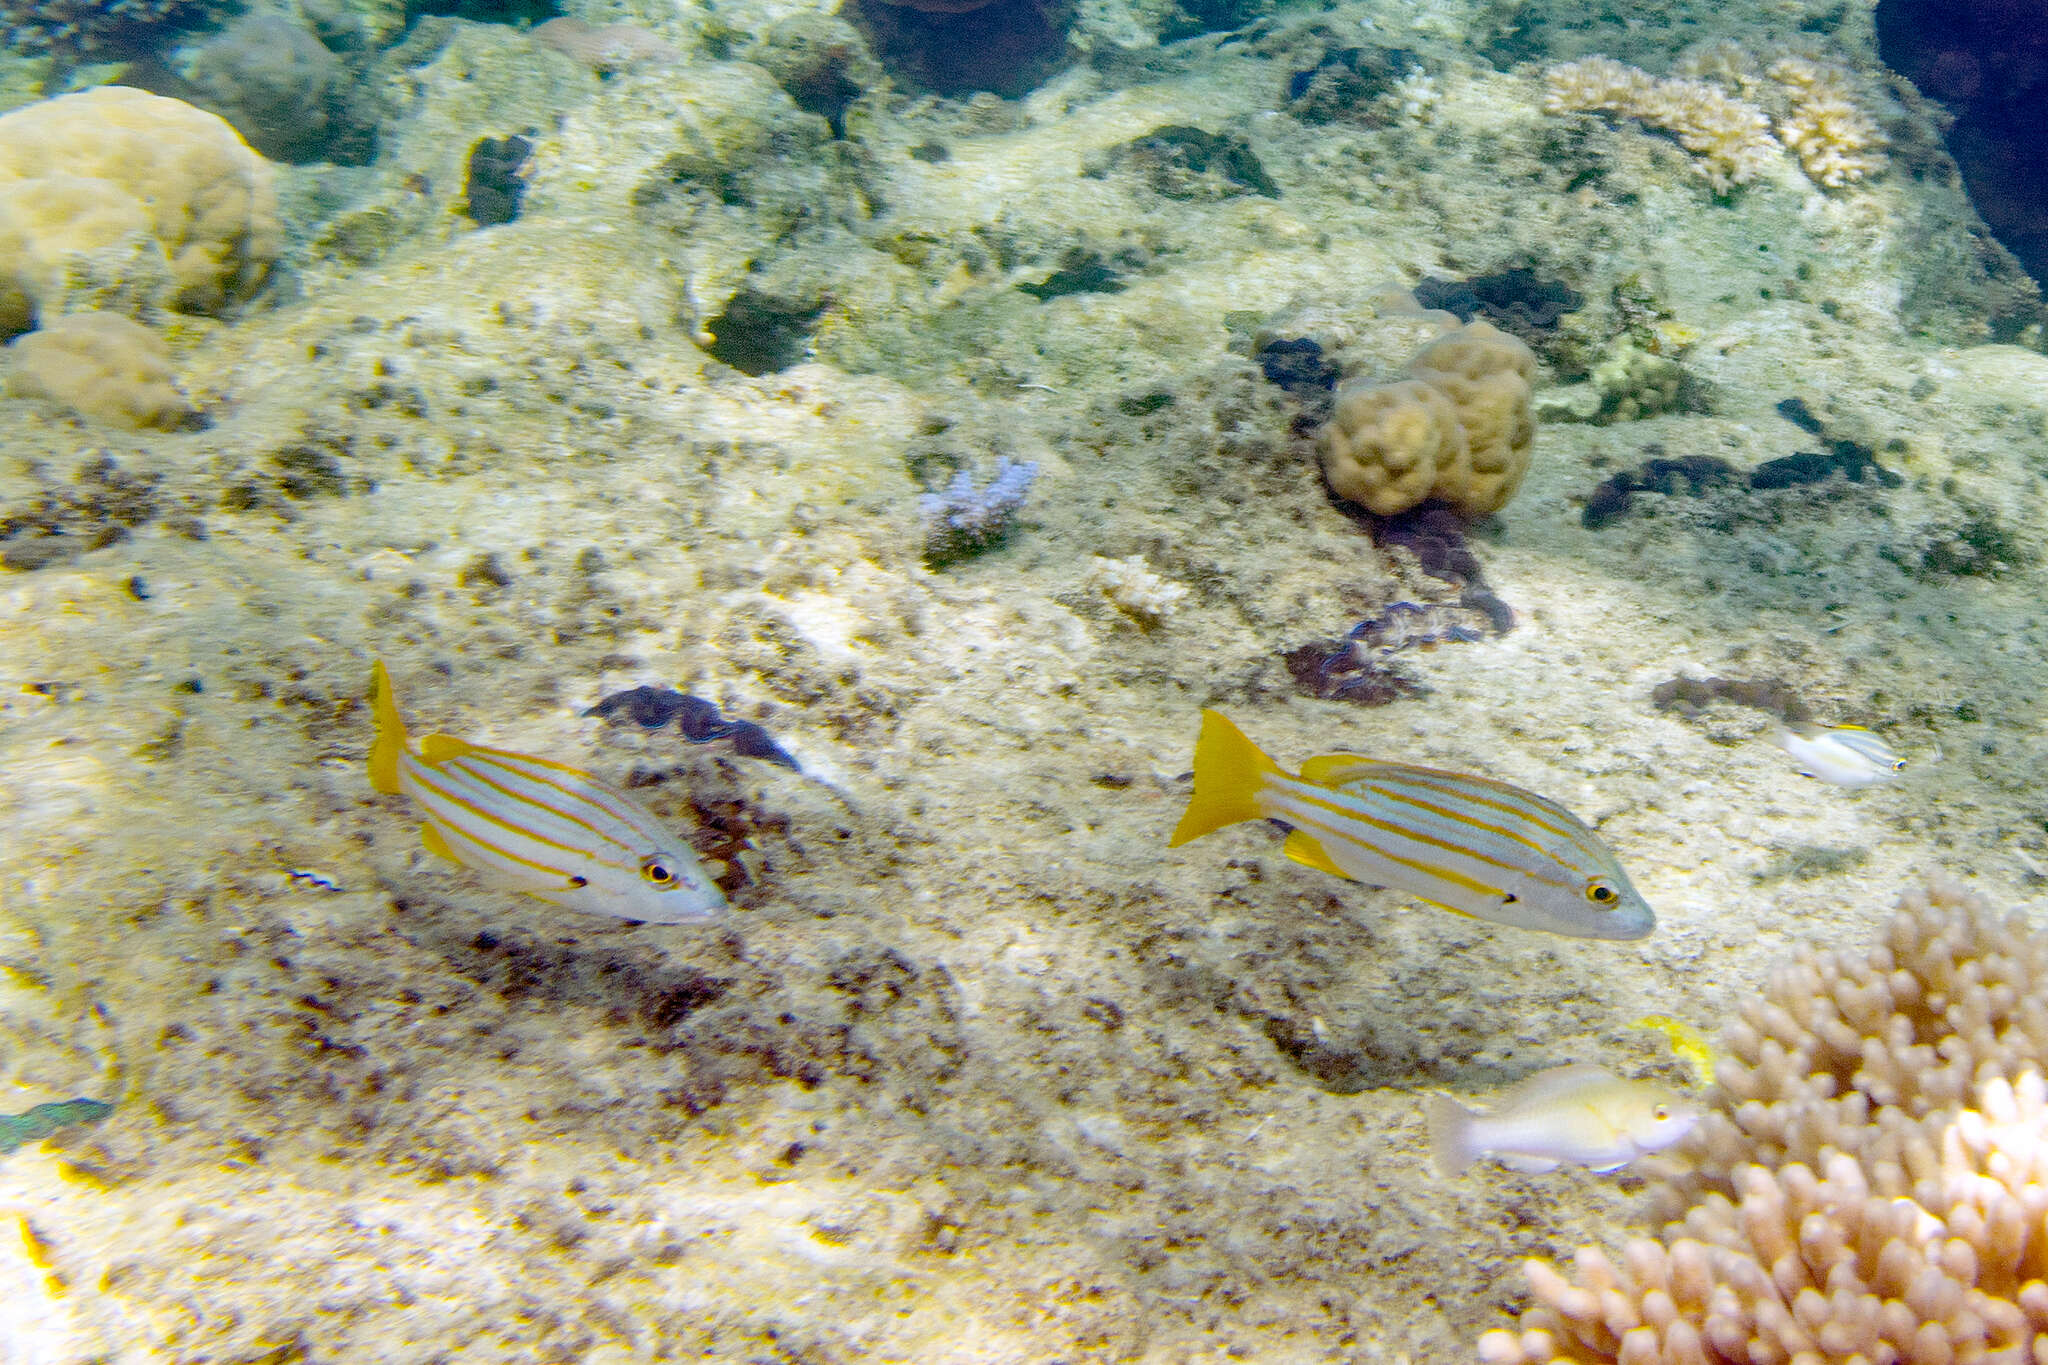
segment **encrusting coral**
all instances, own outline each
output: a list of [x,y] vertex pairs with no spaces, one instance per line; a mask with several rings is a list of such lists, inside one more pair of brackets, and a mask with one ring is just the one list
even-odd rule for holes
[[1477,1353],[1489,1365],[1558,1361],[1724,1365],[2048,1362],[2048,953],[2048,934],[2032,932],[2018,916],[2002,919],[1955,885],[1938,882],[1904,899],[1874,950],[1800,953],[1725,1032],[1711,1112],[1660,1179],[1660,1195],[1685,1212],[1655,1240],[1630,1241],[1618,1265],[1597,1248],[1581,1248],[1571,1278],[1538,1261],[1525,1266],[1535,1299],[1517,1330],[1485,1333]]

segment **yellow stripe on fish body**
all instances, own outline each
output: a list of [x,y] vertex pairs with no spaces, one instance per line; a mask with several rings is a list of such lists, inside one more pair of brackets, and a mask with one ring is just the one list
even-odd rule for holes
[[426,735],[414,749],[395,705],[387,671],[380,662],[374,670],[373,705],[378,729],[368,765],[376,790],[409,796],[424,812],[423,841],[430,850],[507,886],[570,908],[644,922],[679,923],[706,920],[725,912],[727,901],[690,850],[640,803],[576,768],[550,760],[477,745],[445,734]]
[[1220,713],[1206,710],[1196,748],[1193,797],[1169,844],[1176,846],[1227,825],[1266,817],[1292,826],[1284,850],[1293,860],[1347,878],[1409,892],[1442,907],[1498,923],[1580,937],[1635,940],[1653,931],[1655,917],[1603,842],[1583,822],[1555,802],[1493,779],[1343,754],[1312,757],[1297,775],[1286,773]]

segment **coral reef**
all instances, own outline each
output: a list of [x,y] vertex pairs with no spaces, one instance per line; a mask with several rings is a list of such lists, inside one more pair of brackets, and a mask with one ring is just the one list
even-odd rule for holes
[[98,60],[132,55],[168,34],[210,26],[241,9],[241,0],[0,0],[0,36],[7,46],[21,52],[53,52],[72,60]]
[[1527,345],[1485,322],[1473,322],[1428,344],[1409,364],[1410,379],[1361,386],[1341,391],[1319,441],[1325,475],[1332,492],[1382,516],[1393,516],[1434,498],[1470,518],[1487,515],[1508,504],[1526,474],[1534,428],[1530,403],[1537,364]]
[[2048,938],[2018,916],[2002,917],[1950,882],[1908,894],[1872,950],[1800,952],[1724,1032],[1711,1110],[1661,1183],[1661,1196],[1685,1212],[1655,1240],[1629,1242],[1619,1265],[1593,1247],[1578,1252],[1573,1280],[1534,1260],[1526,1268],[1537,1303],[1523,1314],[1519,1332],[1489,1331],[1478,1346],[1489,1365],[1535,1362],[1823,1362],[2039,1360],[2048,1350],[2048,1091]]
[[611,74],[641,66],[675,62],[680,54],[658,35],[634,25],[619,23],[595,26],[573,17],[557,17],[537,25],[528,33],[533,41],[561,53],[602,73]]
[[30,105],[0,117],[0,336],[26,330],[36,318],[107,306],[131,314],[154,306],[210,314],[252,294],[264,282],[281,246],[271,168],[220,118],[187,104],[124,86],[97,88]]

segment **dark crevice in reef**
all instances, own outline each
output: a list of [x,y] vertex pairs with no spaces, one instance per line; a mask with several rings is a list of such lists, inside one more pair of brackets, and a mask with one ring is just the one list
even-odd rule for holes
[[1006,98],[1022,97],[1069,63],[1071,56],[1064,30],[1064,15],[1053,5],[1036,0],[996,0],[973,7],[970,0],[919,0],[914,4],[891,4],[876,0],[856,0],[843,13],[864,33],[883,68],[910,88],[953,98],[985,91]]
[[1876,9],[1880,54],[1889,67],[1911,79],[1922,93],[1946,106],[1956,117],[1944,138],[1962,173],[1971,200],[1993,233],[2035,279],[2048,286],[2048,176],[2040,151],[2048,141],[2048,0],[1989,0],[1962,6],[1947,0],[1880,0]]

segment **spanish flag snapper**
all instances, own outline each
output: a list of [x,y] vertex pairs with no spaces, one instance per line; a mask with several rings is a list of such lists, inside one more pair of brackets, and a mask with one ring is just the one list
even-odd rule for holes
[[1265,817],[1291,826],[1283,851],[1290,859],[1338,876],[1408,892],[1443,908],[1497,923],[1577,937],[1628,940],[1651,933],[1656,918],[1604,843],[1582,821],[1552,801],[1496,780],[1336,752],[1306,760],[1299,775],[1286,773],[1221,713],[1205,709],[1195,753],[1193,797],[1168,846],[1177,846],[1227,825]]
[[373,674],[373,707],[377,730],[368,765],[375,790],[410,797],[425,814],[421,838],[431,852],[482,874],[491,881],[575,910],[664,925],[710,920],[725,914],[728,901],[688,847],[638,802],[578,769],[545,759],[480,746],[443,734],[428,734],[413,746],[397,709],[387,669],[379,661]]

